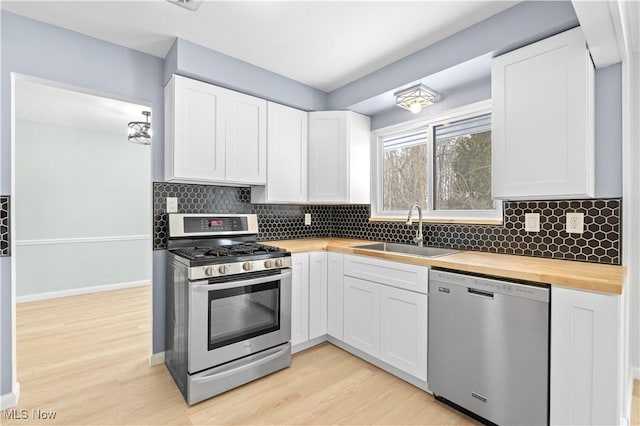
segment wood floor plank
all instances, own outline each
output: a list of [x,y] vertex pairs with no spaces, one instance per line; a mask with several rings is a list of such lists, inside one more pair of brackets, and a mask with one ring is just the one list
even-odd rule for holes
[[[148,361],[151,333],[150,286],[17,304],[17,340],[18,378],[21,385],[21,395],[18,408],[28,410],[30,418],[25,420],[7,419],[7,412],[2,413],[1,424],[128,425],[256,425],[289,424],[313,425],[344,424],[414,425],[445,424],[457,425],[478,424],[473,420],[434,400],[432,396],[330,344],[325,343],[294,355],[291,368],[273,374],[193,406],[188,407],[164,365],[149,368]],[[33,418],[33,409],[56,412],[56,418],[46,420]]]

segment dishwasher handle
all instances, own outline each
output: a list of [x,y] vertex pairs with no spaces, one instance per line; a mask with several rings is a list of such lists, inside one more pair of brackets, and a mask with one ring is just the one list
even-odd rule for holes
[[472,295],[486,298],[493,299],[494,295],[494,293],[480,290],[473,288],[467,288],[467,292]]

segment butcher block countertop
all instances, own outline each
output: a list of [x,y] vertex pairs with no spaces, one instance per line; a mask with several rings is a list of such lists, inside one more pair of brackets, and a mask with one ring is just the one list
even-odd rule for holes
[[373,243],[376,241],[334,238],[314,238],[306,239],[271,241],[263,241],[262,243],[280,247],[293,253],[323,250],[348,254],[363,255],[420,265],[439,267],[462,271],[551,284],[570,288],[614,294],[621,294],[626,276],[626,268],[621,266],[552,259],[471,251],[459,251],[455,253],[434,258],[430,258],[406,254],[384,252],[354,248],[355,246]]

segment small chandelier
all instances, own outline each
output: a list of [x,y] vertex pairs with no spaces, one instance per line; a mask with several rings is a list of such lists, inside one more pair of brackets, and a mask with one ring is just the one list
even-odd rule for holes
[[146,122],[139,122],[137,121],[128,123],[128,140],[133,143],[145,145],[150,145],[151,141],[151,123],[149,122],[149,118],[151,114],[149,111],[142,111],[142,113],[146,118]]
[[424,108],[436,102],[437,98],[437,93],[428,88],[422,84],[419,84],[395,93],[396,101],[396,105],[400,107],[408,110],[415,114],[417,114]]

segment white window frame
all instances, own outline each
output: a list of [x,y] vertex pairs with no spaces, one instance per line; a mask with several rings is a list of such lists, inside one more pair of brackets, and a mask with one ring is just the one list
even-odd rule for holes
[[[426,222],[462,223],[479,224],[501,224],[503,220],[502,207],[502,200],[494,200],[495,209],[489,210],[435,210],[433,189],[435,176],[433,155],[434,145],[434,128],[445,123],[474,117],[492,112],[492,106],[491,99],[450,110],[442,114],[426,117],[422,117],[406,122],[373,131],[372,168],[372,185],[371,220],[399,220],[406,221],[409,207],[403,211],[382,211],[383,194],[382,173],[383,147],[385,139],[421,128],[427,129],[427,157],[428,179],[427,184],[430,189],[427,202],[428,209],[423,210],[423,217]],[[418,216],[414,214],[414,218]]]

